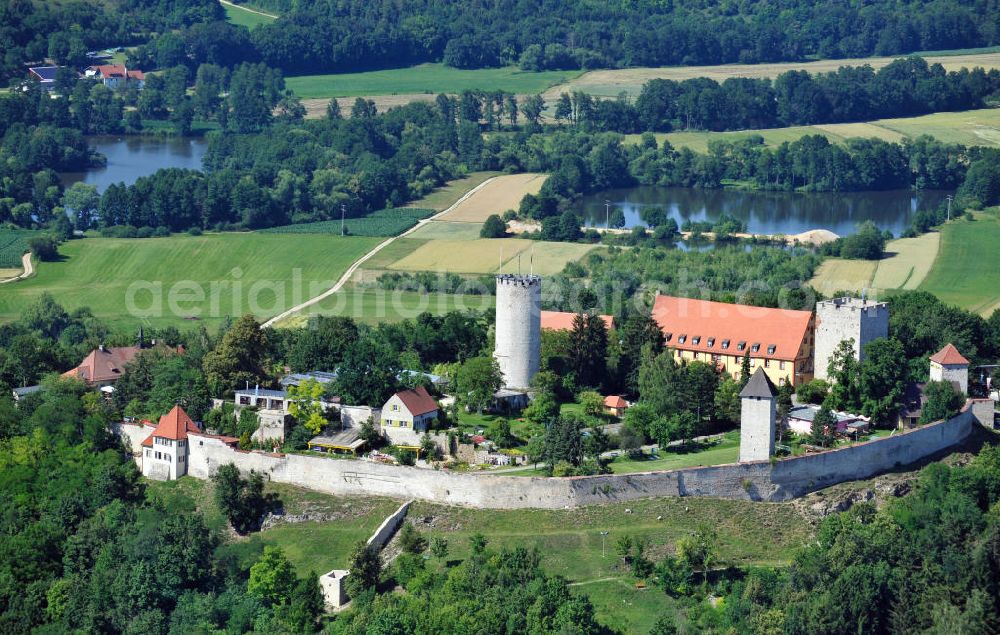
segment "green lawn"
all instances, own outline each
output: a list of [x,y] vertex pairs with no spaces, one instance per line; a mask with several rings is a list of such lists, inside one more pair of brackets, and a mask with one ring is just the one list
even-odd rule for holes
[[166,238],[134,239],[89,238],[67,242],[59,248],[65,258],[60,262],[38,264],[36,277],[0,287],[0,322],[14,320],[25,306],[47,291],[68,310],[89,306],[97,316],[113,327],[132,328],[139,324],[189,326],[197,324],[218,325],[227,315],[236,317],[251,311],[265,318],[327,289],[354,260],[379,242],[379,238],[241,233],[198,235],[177,235]]
[[274,22],[275,18],[250,11],[245,8],[224,3],[223,7],[225,11],[227,20],[236,25],[252,29],[258,26]]
[[434,190],[422,198],[408,203],[407,207],[435,209],[439,211],[443,211],[455,203],[466,193],[490,178],[502,174],[498,172],[484,171],[470,173],[466,177],[454,180]]
[[[383,322],[396,322],[413,318],[425,311],[435,315],[440,315],[453,310],[491,311],[495,305],[495,298],[491,296],[479,296],[430,293],[426,294],[408,291],[394,291],[385,289],[347,285],[343,289],[306,310],[310,315],[339,316],[351,317],[357,321],[372,324]],[[296,327],[305,324],[309,315],[297,314],[279,324],[283,327]]]
[[929,273],[920,286],[920,290],[931,292],[943,301],[987,316],[1000,306],[1000,248],[1000,220],[994,214],[978,213],[973,221],[959,220],[942,226],[940,246],[937,257]]
[[439,63],[426,63],[414,67],[350,73],[290,77],[286,78],[286,86],[302,98],[320,98],[366,96],[417,93],[458,93],[468,89],[501,90],[517,93],[539,93],[553,85],[558,84],[579,75],[581,71],[558,71],[526,72],[514,67],[468,70],[452,68]]
[[[227,546],[246,558],[253,558],[267,545],[279,546],[297,569],[299,576],[306,576],[312,571],[320,575],[334,568],[346,568],[351,549],[356,542],[367,540],[386,517],[398,508],[399,501],[375,497],[336,497],[285,484],[266,483],[266,491],[276,493],[279,497],[285,514],[298,515],[306,513],[322,514],[330,520],[298,523],[283,523],[261,532],[251,534],[248,540],[233,543]],[[212,482],[186,477],[175,481],[161,482],[147,481],[147,497],[160,501],[168,508],[182,513],[201,512],[210,528],[228,534],[228,523],[214,502],[214,486]]]

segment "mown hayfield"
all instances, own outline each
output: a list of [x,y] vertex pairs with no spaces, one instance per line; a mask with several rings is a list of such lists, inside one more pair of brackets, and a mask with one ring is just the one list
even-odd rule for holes
[[[505,270],[516,263],[516,257],[533,245],[534,241],[519,239],[477,239],[472,241],[460,240],[434,240],[428,242],[406,256],[391,264],[388,268],[399,271],[421,271],[467,273],[484,273],[497,272],[502,262]],[[522,258],[525,270],[528,263],[526,258]]]
[[887,243],[885,251],[887,256],[878,262],[871,284],[875,289],[916,289],[927,276],[937,256],[940,244],[940,233],[932,232],[917,237],[896,239]]
[[410,237],[417,239],[475,240],[479,238],[482,223],[476,222],[430,221],[413,232]]
[[[229,233],[198,236],[181,235],[165,238],[135,239],[89,238],[67,242],[59,248],[65,259],[59,262],[39,263],[35,277],[6,285],[0,291],[0,322],[15,319],[23,308],[48,291],[68,310],[89,306],[99,318],[116,327],[132,327],[138,324],[188,326],[202,324],[217,326],[228,315],[237,316],[252,311],[265,318],[323,291],[339,278],[349,265],[381,240],[377,238],[318,235],[290,235],[247,233]],[[128,309],[129,289],[134,284],[132,296],[134,311]]]
[[828,296],[838,291],[860,290],[869,286],[876,269],[877,261],[855,260],[847,260],[836,258],[828,258],[822,262],[820,266],[809,283],[814,289]]
[[[812,62],[759,64],[750,65],[734,64],[707,66],[687,66],[652,68],[638,68],[590,71],[565,83],[552,87],[545,95],[547,100],[556,100],[560,93],[580,90],[595,95],[613,97],[625,92],[633,96],[638,95],[644,83],[652,79],[667,79],[681,81],[694,78],[707,77],[720,82],[733,77],[772,78],[790,70],[805,70],[811,73],[817,73],[834,71],[842,66],[861,66],[866,64],[878,69],[903,56],[822,60]],[[941,63],[948,71],[979,66],[988,70],[1000,67],[1000,50],[994,48],[968,54],[922,54],[929,63]]]
[[1000,306],[1000,248],[1000,219],[993,215],[980,213],[975,215],[975,220],[960,220],[949,223],[942,227],[939,252],[929,273],[920,286],[920,290],[931,292],[943,301],[987,316]]
[[466,193],[487,180],[495,176],[499,176],[502,173],[489,171],[473,172],[462,178],[451,181],[445,185],[436,189],[422,198],[409,203],[408,206],[418,208],[425,208],[442,211],[454,204]]
[[441,216],[438,220],[469,222],[482,222],[492,214],[501,214],[509,209],[517,209],[525,194],[537,194],[547,177],[545,174],[525,173],[500,176],[491,181],[446,214]]
[[[961,112],[942,112],[916,117],[875,120],[870,122],[832,124],[724,132],[686,131],[655,134],[658,141],[667,140],[676,148],[687,147],[697,152],[707,152],[709,140],[720,139],[734,141],[753,135],[762,135],[766,146],[776,146],[786,141],[792,142],[805,135],[821,134],[834,143],[841,143],[850,138],[858,137],[877,138],[891,142],[898,142],[905,138],[914,138],[921,135],[929,134],[944,142],[993,147],[1000,147],[1000,109],[980,109]],[[642,135],[635,134],[625,136],[626,142],[638,144]]]
[[579,75],[581,71],[558,71],[526,72],[514,67],[468,70],[449,67],[439,63],[427,63],[408,68],[391,69],[351,73],[286,77],[286,87],[304,99],[404,94],[409,93],[459,93],[465,90],[501,90],[517,93],[539,93],[556,84],[562,83]]
[[266,24],[272,23],[276,18],[271,16],[249,10],[248,8],[242,7],[229,3],[222,3],[226,14],[226,18],[230,23],[250,29]]

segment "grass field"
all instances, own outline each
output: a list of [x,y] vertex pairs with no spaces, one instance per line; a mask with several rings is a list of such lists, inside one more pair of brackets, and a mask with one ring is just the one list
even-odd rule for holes
[[580,71],[558,71],[526,72],[514,67],[468,70],[454,68],[438,63],[428,63],[408,68],[390,69],[352,73],[286,77],[286,87],[304,99],[404,94],[411,93],[458,93],[470,89],[501,90],[517,93],[539,93],[550,87],[578,76]]
[[470,173],[466,177],[450,181],[445,185],[436,189],[422,198],[408,203],[409,207],[432,209],[438,211],[443,211],[455,203],[467,192],[492,177],[499,176],[499,172],[484,171]]
[[531,268],[538,275],[551,275],[562,270],[566,263],[581,259],[598,246],[584,244],[534,241],[523,239],[477,239],[473,240],[436,240],[428,241],[408,255],[386,267],[398,271],[424,271],[475,274],[485,274],[497,271],[502,260],[504,271],[513,271],[519,267],[526,272]]
[[414,239],[427,240],[435,240],[439,239],[450,240],[474,240],[479,238],[482,224],[478,222],[464,222],[430,221],[409,235]]
[[231,4],[232,3],[222,2],[226,15],[227,21],[239,26],[243,26],[249,29],[265,24],[269,24],[277,18],[249,10],[246,8]]
[[828,258],[822,262],[809,283],[816,290],[828,296],[838,291],[857,290],[869,286],[877,266],[877,261],[861,260],[847,260],[836,258]]
[[343,235],[356,236],[387,237],[396,236],[415,226],[419,221],[434,214],[434,209],[403,207],[379,210],[362,217],[339,220],[331,220],[285,225],[261,230],[262,233],[291,234],[312,234]]
[[877,289],[916,289],[928,275],[938,255],[941,233],[931,232],[918,237],[897,239],[889,242],[885,249],[887,257],[880,261],[870,284]]
[[[132,327],[138,324],[189,326],[203,323],[214,327],[228,315],[238,316],[252,309],[262,317],[272,315],[292,305],[297,288],[302,300],[319,293],[340,276],[349,264],[380,241],[376,238],[303,235],[286,236],[274,234],[236,233],[199,236],[180,235],[167,238],[133,239],[88,238],[66,242],[59,248],[65,259],[59,262],[39,263],[36,276],[0,288],[0,322],[15,319],[26,305],[48,290],[68,311],[88,305],[100,319],[115,327]],[[134,294],[135,313],[127,309],[128,288],[136,281],[144,283]],[[184,318],[199,312],[199,322]]]
[[411,319],[424,312],[440,315],[452,310],[482,312],[492,310],[495,305],[495,297],[487,295],[424,294],[408,291],[398,291],[350,285],[318,303],[280,323],[280,327],[296,327],[305,325],[310,315],[337,316],[351,317],[360,322],[375,324],[381,322],[397,322],[407,319]]
[[941,230],[940,248],[931,270],[920,286],[920,290],[931,292],[945,302],[988,316],[1000,305],[1000,248],[1000,220],[995,215],[980,213],[975,215],[975,221],[959,220],[946,224]]
[[509,209],[517,209],[525,194],[537,194],[548,175],[543,174],[525,173],[500,176],[490,182],[439,219],[460,222],[484,222],[491,214],[501,214]]
[[[872,122],[833,124],[724,132],[675,132],[655,135],[659,141],[665,139],[676,147],[687,147],[698,152],[707,152],[708,142],[713,139],[737,140],[753,135],[761,135],[768,146],[777,146],[784,142],[794,141],[805,135],[820,134],[827,137],[831,142],[840,143],[851,137],[872,137],[895,142],[925,134],[929,134],[944,142],[993,147],[1000,147],[1000,109],[981,109],[961,112],[941,112],[917,117],[876,120]],[[638,142],[641,135],[626,135],[626,142]]]
[[[810,540],[811,526],[792,503],[757,503],[693,498],[663,498],[587,507],[571,510],[544,510],[488,511],[449,507],[418,501],[410,508],[409,517],[420,531],[445,537],[449,544],[449,559],[462,559],[469,553],[468,538],[479,531],[495,546],[539,548],[545,571],[566,577],[578,591],[590,595],[601,621],[629,633],[646,633],[658,615],[672,607],[672,601],[658,589],[636,590],[633,577],[622,566],[614,551],[615,540],[625,535],[644,540],[647,545],[647,556],[656,561],[672,551],[678,538],[691,534],[702,524],[717,531],[720,562],[731,564],[786,564],[795,550]],[[604,556],[600,531],[607,531]]]
[[[334,568],[346,568],[351,548],[356,542],[367,539],[385,518],[398,507],[399,501],[375,497],[361,497],[344,498],[323,494],[290,485],[267,482],[266,491],[279,494],[285,514],[319,513],[325,515],[330,520],[279,525],[259,533],[252,534],[249,540],[234,544],[235,549],[246,557],[254,557],[267,545],[279,546],[295,567],[300,577],[314,572],[321,575]],[[212,482],[186,477],[175,481],[161,482],[147,481],[147,495],[154,500],[160,500],[170,509],[184,513],[199,511],[203,513],[210,528],[226,532],[227,522],[214,502],[214,486]]]
[[[772,78],[790,70],[805,70],[813,73],[833,71],[842,66],[859,66],[867,64],[875,68],[881,68],[901,56],[888,57],[827,60],[796,63],[780,63],[747,65],[735,64],[708,66],[688,66],[653,68],[639,68],[591,71],[550,89],[545,95],[548,102],[557,99],[560,93],[580,90],[595,95],[612,97],[624,92],[634,96],[638,95],[644,83],[652,79],[670,79],[678,81],[706,76],[720,82],[731,77]],[[980,66],[988,70],[1000,67],[1000,49],[992,48],[972,53],[957,51],[953,52],[922,54],[929,63],[941,63],[947,71]]]

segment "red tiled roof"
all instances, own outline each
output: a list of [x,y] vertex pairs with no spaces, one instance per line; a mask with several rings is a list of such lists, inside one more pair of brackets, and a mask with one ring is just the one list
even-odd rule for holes
[[[541,329],[546,330],[572,330],[574,320],[577,314],[570,312],[548,311],[543,310],[541,312]],[[600,315],[601,319],[605,322],[606,327],[610,330],[614,325],[613,317],[608,315]]]
[[620,396],[616,395],[613,395],[605,397],[604,402],[604,406],[608,408],[616,408],[614,409],[626,408],[628,405],[627,401]]
[[432,396],[427,391],[425,387],[421,386],[414,389],[397,392],[394,396],[398,396],[412,416],[417,416],[438,410],[439,406]]
[[127,77],[131,79],[144,80],[145,76],[144,72],[140,70],[127,70]]
[[103,78],[111,78],[115,77],[124,78],[126,75],[126,67],[123,65],[116,65],[100,65],[91,67]]
[[[802,348],[803,342],[812,325],[812,312],[748,306],[660,295],[655,299],[652,316],[664,333],[667,346],[675,349],[738,356],[749,352],[750,357],[794,361]],[[740,343],[745,344],[741,351]]]
[[134,359],[140,348],[134,347],[112,347],[94,350],[75,368],[61,375],[65,378],[78,378],[91,383],[117,380],[124,372],[125,365]]
[[183,409],[179,406],[175,406],[165,415],[161,416],[158,424],[150,436],[150,438],[155,437],[165,438],[173,440],[182,440],[186,439],[189,432],[199,433],[199,429]]
[[953,344],[949,343],[930,358],[930,361],[945,365],[968,365],[969,361],[963,356]]

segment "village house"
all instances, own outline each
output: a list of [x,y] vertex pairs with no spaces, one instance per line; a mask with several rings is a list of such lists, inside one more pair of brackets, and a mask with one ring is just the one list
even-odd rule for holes
[[814,321],[813,312],[750,306],[658,295],[654,303],[652,316],[662,330],[666,347],[673,350],[676,360],[703,361],[739,379],[743,357],[749,356],[751,374],[760,367],[776,385],[790,384],[797,386],[813,378],[813,355]]
[[58,71],[61,67],[57,66],[39,66],[37,67],[30,67],[28,70],[29,77],[36,80],[43,89],[50,90],[54,88]]
[[[234,404],[238,417],[243,408],[255,408],[260,422],[258,427],[252,436],[253,440],[263,443],[268,440],[281,442],[285,439],[291,419],[291,405],[294,400],[290,398],[286,390],[264,389],[257,386],[235,391],[234,398]],[[323,397],[320,401],[320,406],[323,412],[339,409],[339,397]],[[299,385],[296,383],[290,383],[286,385]]]
[[[575,319],[578,314],[571,312],[549,311],[543,310],[540,312],[541,330],[560,331],[569,331],[573,329],[573,324]],[[606,328],[610,331],[614,326],[614,320],[612,316],[608,315],[600,315],[599,317],[604,321]]]
[[124,64],[111,64],[109,65],[100,65],[87,67],[84,72],[84,77],[101,81],[106,87],[114,89],[123,88],[130,84],[134,84],[138,88],[143,88],[145,80],[145,75],[143,71],[136,69],[129,70]]
[[605,413],[619,418],[624,417],[625,411],[630,405],[624,398],[618,395],[610,395],[605,397],[603,402]]
[[[789,429],[802,436],[811,434],[813,421],[821,406],[811,405],[800,405],[790,409],[787,420]],[[833,412],[836,422],[834,431],[836,434],[854,437],[870,430],[870,421],[862,416],[843,412]]]
[[392,428],[408,429],[418,432],[425,432],[438,417],[439,405],[423,386],[414,389],[400,391],[394,394],[383,406],[381,422],[383,429]]
[[82,380],[90,387],[101,387],[113,385],[124,373],[126,365],[133,360],[142,349],[138,346],[120,347],[107,347],[102,344],[85,357],[78,366],[62,374],[62,378],[74,378]]

